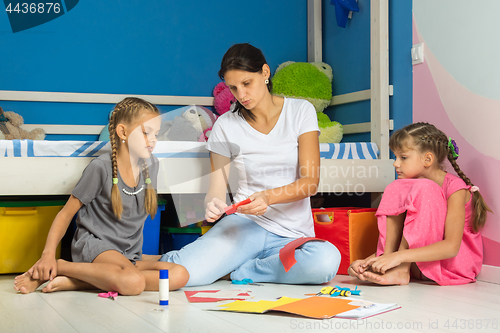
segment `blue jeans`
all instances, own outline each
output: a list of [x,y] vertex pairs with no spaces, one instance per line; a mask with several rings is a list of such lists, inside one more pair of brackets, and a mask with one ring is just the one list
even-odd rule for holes
[[266,230],[248,218],[234,214],[226,217],[221,220],[203,236],[179,250],[169,252],[163,255],[160,260],[182,265],[189,271],[190,277],[186,286],[196,286],[210,284],[231,272],[231,280],[251,279],[255,282],[267,282],[293,284],[320,284],[330,281],[335,275],[340,264],[341,257],[339,252],[335,246],[328,242],[307,242],[295,251],[296,264],[286,273],[279,257],[279,250],[295,239],[279,236]]

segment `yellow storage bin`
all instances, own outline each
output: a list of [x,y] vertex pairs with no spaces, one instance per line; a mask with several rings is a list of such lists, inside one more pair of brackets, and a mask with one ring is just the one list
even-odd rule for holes
[[[13,273],[22,273],[28,270],[40,257],[43,251],[48,233],[54,218],[64,205],[65,201],[56,201],[16,202],[0,202],[0,274]],[[56,257],[60,258],[60,245],[58,246]]]

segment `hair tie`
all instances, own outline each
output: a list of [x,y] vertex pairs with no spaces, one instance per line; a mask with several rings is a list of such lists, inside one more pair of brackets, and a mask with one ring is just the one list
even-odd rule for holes
[[475,186],[470,186],[469,188],[472,193],[477,192],[479,191],[479,187]]
[[145,184],[149,185],[150,183],[151,185],[151,181],[149,177],[145,179]]
[[114,185],[117,185],[118,183],[118,178],[113,178],[112,181]]
[[459,156],[459,149],[457,145],[456,144],[455,140],[452,140],[450,136],[448,142],[448,147],[451,152],[454,159],[457,159]]

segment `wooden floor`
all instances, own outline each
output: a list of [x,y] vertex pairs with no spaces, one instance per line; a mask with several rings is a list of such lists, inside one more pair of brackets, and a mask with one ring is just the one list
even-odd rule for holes
[[[145,292],[139,296],[130,297],[120,296],[114,301],[97,297],[97,292],[60,292],[45,294],[39,291],[28,295],[17,294],[13,288],[13,275],[0,275],[0,332],[50,332],[87,332],[91,333],[106,332],[251,332],[261,333],[270,332],[455,332],[500,332],[500,285],[484,282],[478,282],[466,285],[445,287],[414,282],[406,286],[383,287],[371,285],[361,285],[362,299],[382,303],[397,303],[403,308],[364,320],[357,321],[344,319],[316,320],[283,314],[249,314],[209,311],[216,303],[188,303],[183,290],[251,290],[257,299],[275,299],[282,296],[303,297],[305,293],[316,293],[322,286],[302,286],[267,284],[263,286],[236,286],[227,281],[219,281],[209,286],[184,289],[170,293],[170,304],[164,311],[158,305],[158,292]],[[354,288],[355,281],[347,276],[338,276],[328,284]]]

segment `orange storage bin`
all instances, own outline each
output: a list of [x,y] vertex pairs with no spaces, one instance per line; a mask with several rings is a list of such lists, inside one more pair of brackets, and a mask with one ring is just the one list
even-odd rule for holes
[[358,259],[363,259],[376,252],[379,231],[378,231],[377,220],[375,216],[376,208],[367,208],[343,207],[341,208],[327,208],[313,209],[312,211],[314,222],[314,227],[317,238],[327,240],[337,247],[341,254],[341,263],[337,274],[346,274],[350,263]]

